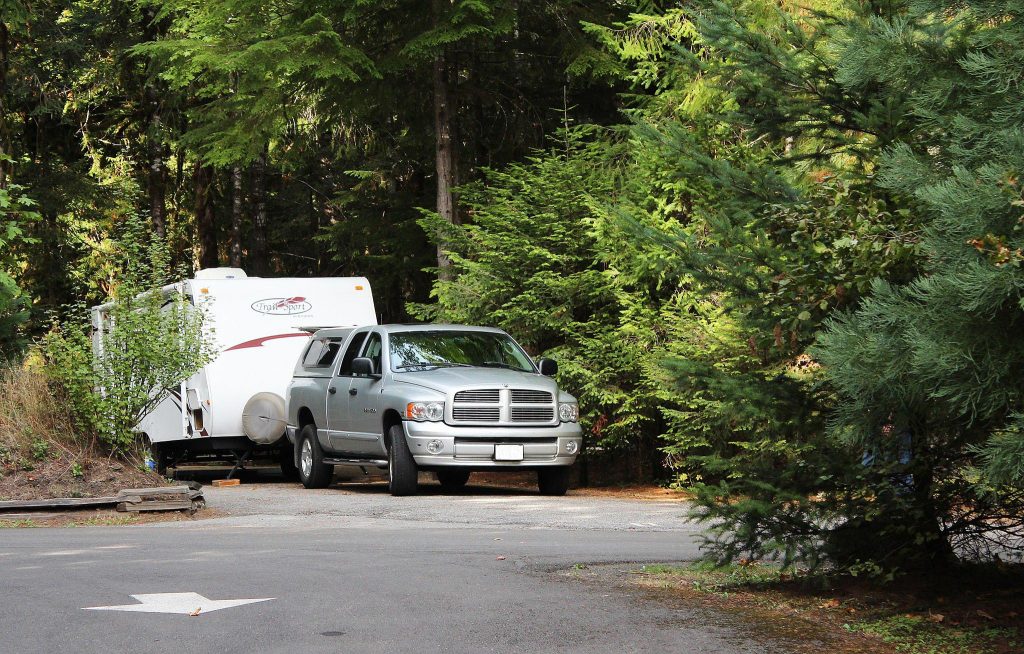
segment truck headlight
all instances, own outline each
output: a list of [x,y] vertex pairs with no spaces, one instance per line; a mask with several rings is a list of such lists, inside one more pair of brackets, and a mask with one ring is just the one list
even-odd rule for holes
[[579,413],[577,404],[564,403],[559,405],[559,418],[561,422],[574,422],[578,421]]
[[407,404],[406,417],[418,421],[441,421],[444,416],[444,402],[414,402]]

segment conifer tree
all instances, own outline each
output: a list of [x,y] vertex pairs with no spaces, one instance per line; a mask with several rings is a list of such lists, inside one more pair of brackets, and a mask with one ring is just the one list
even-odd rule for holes
[[910,452],[905,468],[912,488],[909,517],[918,536],[947,553],[951,546],[981,551],[1003,539],[1018,538],[1024,526],[1024,447],[1022,436],[1024,396],[1024,187],[1019,177],[1024,165],[1024,102],[1015,87],[1024,69],[1024,3],[1018,1],[910,2],[906,17],[895,21],[871,20],[839,46],[841,54],[851,61],[844,81],[853,93],[866,87],[889,88],[910,98],[910,110],[919,127],[886,150],[880,169],[881,183],[909,201],[925,222],[922,241],[924,271],[909,284],[877,283],[863,306],[830,322],[817,351],[839,396],[833,433],[864,448],[893,448],[892,433],[906,433]]

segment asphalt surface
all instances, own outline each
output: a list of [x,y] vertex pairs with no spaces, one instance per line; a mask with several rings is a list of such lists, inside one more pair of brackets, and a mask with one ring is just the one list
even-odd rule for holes
[[[696,558],[698,527],[685,518],[686,506],[678,502],[575,497],[547,498],[530,491],[472,488],[460,495],[444,495],[434,486],[411,498],[391,498],[380,484],[344,486],[313,492],[291,484],[249,484],[233,488],[204,488],[210,508],[230,515],[215,519],[121,527],[0,529],[0,653],[269,652],[682,652],[723,653],[783,651],[731,624],[728,618],[617,587],[575,579],[571,571],[585,563],[678,561]],[[82,610],[86,607],[134,604],[131,594],[196,593],[212,600],[275,598],[198,615]]]

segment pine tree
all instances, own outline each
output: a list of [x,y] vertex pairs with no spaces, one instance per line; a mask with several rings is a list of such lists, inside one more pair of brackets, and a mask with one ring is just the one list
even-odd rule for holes
[[[1022,437],[1024,398],[1024,188],[1018,176],[1024,167],[1024,103],[1014,87],[1024,68],[1024,2],[911,2],[906,18],[896,21],[872,20],[840,49],[852,62],[846,83],[854,90],[879,86],[908,94],[919,128],[887,150],[878,173],[884,186],[909,199],[926,222],[921,245],[926,257],[923,273],[907,285],[877,284],[862,307],[831,322],[817,352],[840,396],[833,433],[862,447],[875,449],[886,442],[886,424],[910,434],[912,454],[905,471],[912,476],[913,514],[919,533],[945,551],[952,546],[984,551],[1024,529],[1024,443]],[[978,478],[976,466],[985,467],[987,474]]]

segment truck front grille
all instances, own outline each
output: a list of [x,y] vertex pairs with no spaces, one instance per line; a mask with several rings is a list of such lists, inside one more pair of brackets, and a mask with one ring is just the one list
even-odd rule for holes
[[474,406],[453,406],[453,417],[455,421],[468,422],[498,422],[500,419],[500,407]]
[[520,389],[513,389],[511,392],[511,404],[550,404],[552,401],[552,394],[548,392],[543,391]]
[[557,423],[556,408],[554,396],[550,391],[531,389],[472,389],[459,391],[454,394],[450,419],[453,424],[500,424],[520,426],[535,425],[552,426]]
[[499,403],[499,389],[482,389],[480,390],[471,390],[461,391],[455,394],[454,399],[454,403],[486,403],[495,404]]
[[525,407],[513,406],[511,409],[511,420],[514,422],[549,422],[553,420],[555,410],[551,407]]

